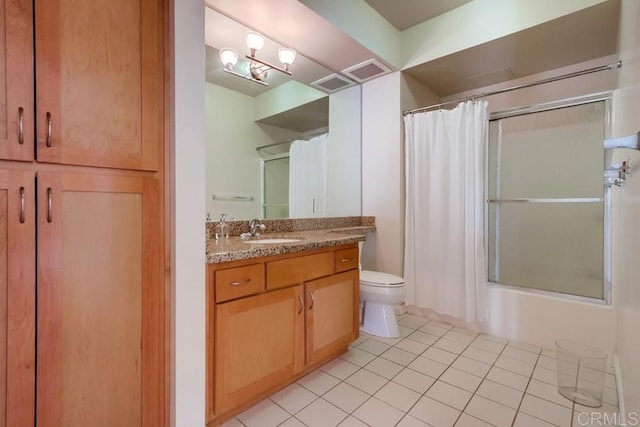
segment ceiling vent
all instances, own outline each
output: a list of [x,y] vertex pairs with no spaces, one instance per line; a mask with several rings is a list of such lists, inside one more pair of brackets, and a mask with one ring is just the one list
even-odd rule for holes
[[385,65],[376,59],[371,59],[343,70],[342,72],[360,83],[382,75],[392,71]]
[[310,83],[310,85],[328,93],[332,93],[350,86],[357,84],[351,80],[336,73],[333,74]]

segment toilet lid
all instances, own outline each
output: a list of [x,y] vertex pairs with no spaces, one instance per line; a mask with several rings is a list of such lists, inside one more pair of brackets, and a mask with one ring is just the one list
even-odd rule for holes
[[364,270],[360,272],[360,283],[371,286],[383,286],[387,287],[394,286],[400,286],[404,284],[404,279],[401,277],[386,273],[374,271],[368,271]]

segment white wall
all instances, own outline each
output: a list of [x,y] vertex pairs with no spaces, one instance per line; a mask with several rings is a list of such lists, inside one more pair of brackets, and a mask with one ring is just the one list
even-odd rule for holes
[[368,235],[363,250],[363,268],[375,268],[380,271],[402,276],[403,268],[404,234],[404,180],[401,108],[400,102],[401,78],[399,71],[364,83],[362,87],[362,182],[363,215],[376,217],[377,232]]
[[355,159],[361,159],[361,90],[360,86],[353,86],[330,95],[329,102],[329,140],[327,150],[328,167],[327,180],[327,205],[326,216],[360,216],[362,211],[361,200],[361,163]]
[[203,223],[205,188],[204,159],[205,53],[203,44],[204,24],[204,9],[201,1],[176,1],[172,2],[173,7],[172,36],[174,44],[172,70],[173,87],[170,93],[174,116],[169,154],[171,189],[170,193],[171,243],[171,273],[172,291],[170,320],[171,334],[171,362],[170,383],[171,425],[177,427],[189,426],[198,427],[204,425],[205,406],[205,228]]
[[[640,264],[638,260],[640,249],[640,176],[638,166],[640,162],[640,152],[624,149],[615,151],[614,161],[631,158],[634,166],[634,171],[623,188],[615,189],[614,207],[613,254],[613,268],[614,298],[618,308],[617,354],[622,375],[624,395],[624,404],[628,412],[640,412],[640,370],[637,365],[640,352],[640,340],[638,340],[638,325],[640,325]],[[619,42],[620,59],[624,62],[620,71],[618,87],[614,94],[613,137],[624,136],[640,132],[640,2],[636,0],[622,0]]]

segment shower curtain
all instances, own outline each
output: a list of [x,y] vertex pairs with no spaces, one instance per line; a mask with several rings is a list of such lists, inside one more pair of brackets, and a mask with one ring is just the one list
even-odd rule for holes
[[406,166],[406,210],[404,274],[407,291],[406,303],[470,322],[486,321],[486,267],[484,249],[484,161],[488,118],[486,101],[460,103],[454,110],[441,110],[405,116]]
[[320,217],[325,216],[326,208],[327,166],[327,146],[328,134],[326,133],[312,138],[308,141],[302,140],[295,140],[290,147],[289,199],[289,217],[294,218]]

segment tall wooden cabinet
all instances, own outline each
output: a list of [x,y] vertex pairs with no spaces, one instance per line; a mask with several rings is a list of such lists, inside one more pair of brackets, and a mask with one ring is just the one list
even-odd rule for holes
[[167,339],[166,333],[165,212],[164,134],[165,130],[165,0],[0,0],[0,46],[4,47],[0,77],[0,287],[0,426],[76,427],[93,426],[163,426],[168,424]]

